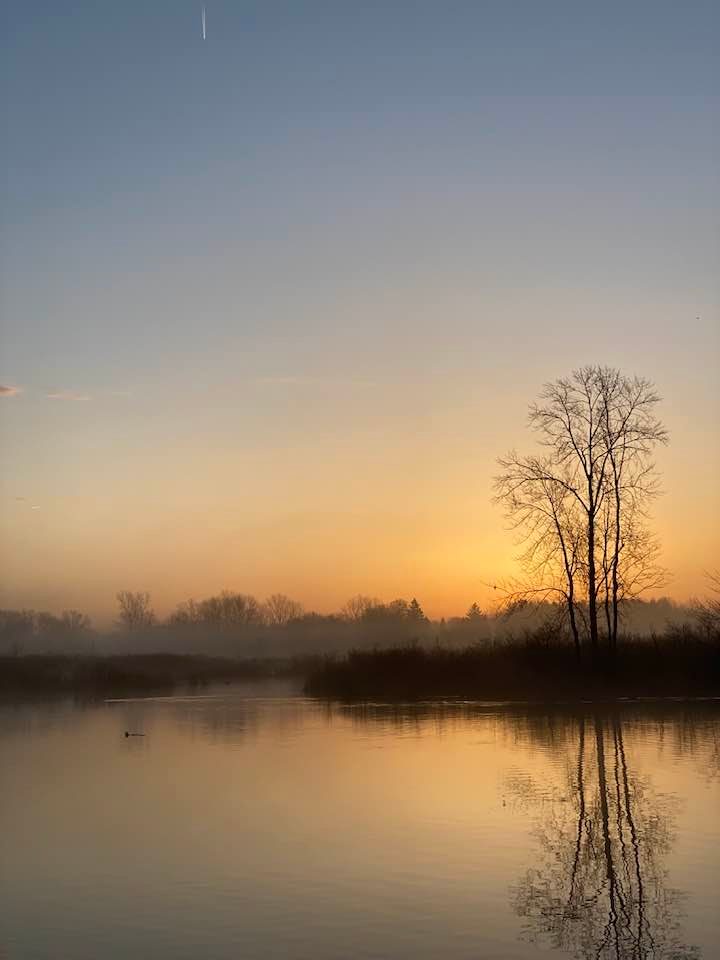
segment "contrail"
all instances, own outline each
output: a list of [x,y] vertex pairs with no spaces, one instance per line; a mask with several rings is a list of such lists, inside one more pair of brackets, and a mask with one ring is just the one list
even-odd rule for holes
[[203,40],[206,40],[206,9],[204,4],[202,10],[202,30]]

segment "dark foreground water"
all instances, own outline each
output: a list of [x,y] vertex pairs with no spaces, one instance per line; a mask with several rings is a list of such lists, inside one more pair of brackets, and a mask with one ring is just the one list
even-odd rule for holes
[[[627,705],[615,710],[530,710],[498,705],[331,707],[297,698],[235,692],[218,696],[110,702],[90,707],[59,705],[0,706],[0,956],[9,960],[164,958],[195,960],[273,958],[413,958],[624,957],[632,960],[720,956],[720,705]],[[124,730],[146,734],[126,739]]]

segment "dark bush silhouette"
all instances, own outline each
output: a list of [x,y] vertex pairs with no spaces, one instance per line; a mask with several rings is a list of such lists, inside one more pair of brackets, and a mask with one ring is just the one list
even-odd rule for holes
[[140,655],[99,657],[87,656],[54,656],[34,655],[22,657],[0,657],[0,695],[74,695],[87,698],[143,693],[166,693],[179,689],[196,688],[218,683],[266,678],[305,676],[318,662],[310,659],[264,660],[242,660],[166,654],[138,654]]
[[618,697],[715,695],[720,693],[720,645],[716,637],[709,639],[698,630],[671,630],[660,638],[627,638],[619,652],[578,662],[570,643],[557,643],[552,632],[540,630],[520,641],[471,646],[458,649],[443,647],[399,646],[389,649],[355,650],[340,658],[327,658],[306,682],[306,692],[313,696],[354,700],[374,699],[413,700],[436,697],[460,697],[478,699],[612,699]]

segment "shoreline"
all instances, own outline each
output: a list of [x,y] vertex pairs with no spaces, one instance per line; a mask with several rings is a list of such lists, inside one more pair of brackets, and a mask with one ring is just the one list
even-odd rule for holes
[[308,659],[242,659],[219,658],[197,654],[146,653],[104,655],[38,654],[0,657],[0,702],[23,697],[73,697],[99,701],[113,697],[167,695],[180,691],[191,692],[234,683],[294,679],[300,684],[312,669]]
[[318,657],[233,659],[194,654],[159,653],[100,655],[44,654],[0,657],[0,702],[31,697],[100,700],[117,697],[191,694],[212,688],[217,691],[241,683],[291,679],[301,695],[322,701],[389,705],[434,703],[543,706],[659,702],[720,701],[720,645],[716,640],[695,638],[691,640],[629,641],[619,648],[616,655],[578,661],[569,646],[532,643],[474,646],[454,649],[408,645],[352,651],[338,657]]

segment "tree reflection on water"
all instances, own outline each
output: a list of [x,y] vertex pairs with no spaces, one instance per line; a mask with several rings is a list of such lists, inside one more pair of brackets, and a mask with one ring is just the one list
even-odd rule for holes
[[680,919],[682,895],[668,886],[664,860],[672,844],[673,800],[657,795],[648,783],[631,775],[620,718],[616,713],[608,718],[597,715],[579,720],[576,758],[569,764],[564,792],[545,808],[536,834],[539,848],[537,864],[529,870],[512,892],[514,908],[524,921],[523,934],[528,940],[585,958],[624,960],[686,960],[699,957],[698,949],[683,943]]

